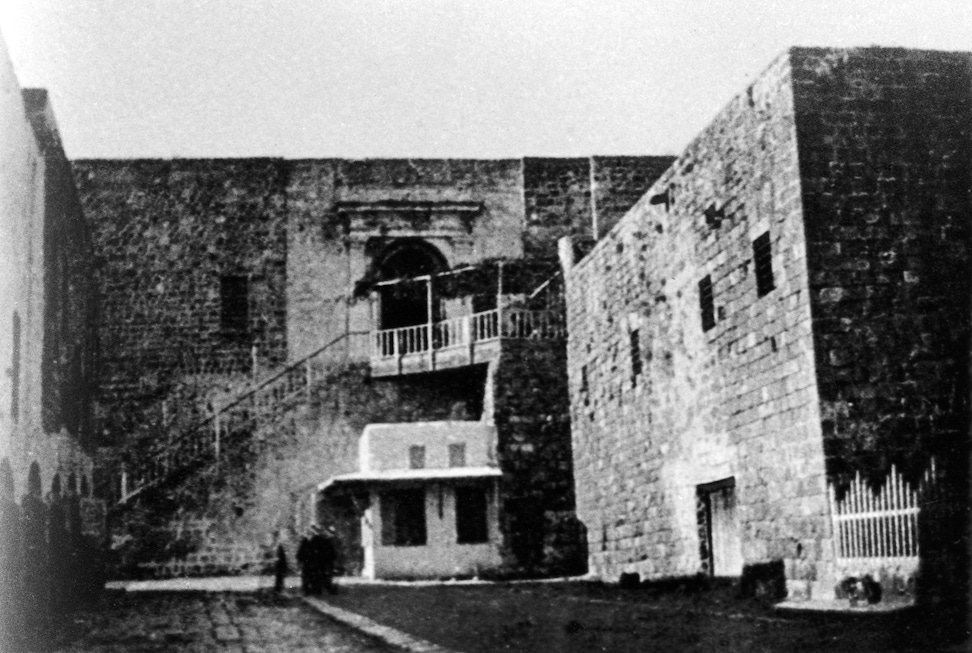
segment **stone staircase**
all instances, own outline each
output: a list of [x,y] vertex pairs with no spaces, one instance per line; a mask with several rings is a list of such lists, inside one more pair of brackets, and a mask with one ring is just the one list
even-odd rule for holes
[[170,488],[206,471],[214,471],[226,459],[229,452],[241,446],[259,446],[253,439],[262,440],[272,427],[308,401],[315,385],[346,365],[334,361],[333,352],[348,338],[367,334],[352,332],[335,338],[310,354],[229,396],[217,401],[210,414],[176,434],[161,438],[158,446],[133,464],[122,466],[117,475],[114,511],[123,511],[157,491]]

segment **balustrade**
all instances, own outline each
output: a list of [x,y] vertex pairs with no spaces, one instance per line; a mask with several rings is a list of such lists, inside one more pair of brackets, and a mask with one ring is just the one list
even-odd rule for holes
[[[433,323],[430,329],[428,324],[376,331],[373,334],[373,344],[372,357],[377,358],[392,358],[411,354],[415,354],[507,338],[530,339],[562,339],[566,337],[566,330],[562,313],[558,312],[507,308],[486,311]],[[429,330],[432,334],[431,344],[428,336]]]

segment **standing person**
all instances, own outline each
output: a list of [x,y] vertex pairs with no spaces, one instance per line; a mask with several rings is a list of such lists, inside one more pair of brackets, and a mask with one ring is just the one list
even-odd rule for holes
[[314,582],[316,561],[312,551],[311,536],[308,535],[301,538],[297,554],[297,561],[301,568],[301,587],[303,594],[308,595],[314,593]]
[[274,591],[278,593],[283,592],[285,585],[285,581],[289,571],[286,553],[283,543],[278,540],[276,553],[275,572],[275,580]]
[[334,570],[336,559],[336,534],[333,527],[328,527],[323,535],[319,533],[320,540],[318,546],[318,552],[320,563],[322,587],[332,595],[337,593],[337,589],[333,582]]
[[309,594],[318,595],[322,593],[330,573],[327,564],[327,556],[328,544],[319,526],[315,524],[311,528],[311,534],[308,544],[308,560],[307,565],[309,569]]

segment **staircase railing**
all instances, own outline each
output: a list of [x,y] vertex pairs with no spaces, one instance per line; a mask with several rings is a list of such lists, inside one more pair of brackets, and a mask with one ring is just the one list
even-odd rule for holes
[[219,461],[228,449],[246,434],[252,434],[257,428],[274,422],[310,396],[314,382],[325,375],[322,357],[340,343],[353,336],[366,336],[369,332],[350,332],[337,337],[303,358],[291,363],[233,399],[216,407],[208,416],[194,423],[173,438],[167,440],[159,449],[140,459],[136,465],[122,467],[119,480],[119,504],[124,504],[149,490]]

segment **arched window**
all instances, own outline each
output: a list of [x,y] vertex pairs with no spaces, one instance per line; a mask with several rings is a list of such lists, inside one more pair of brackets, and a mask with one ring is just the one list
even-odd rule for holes
[[[447,269],[446,259],[435,247],[424,241],[417,239],[403,239],[390,244],[376,260],[376,266],[380,280],[404,279],[439,273]],[[385,329],[416,325],[426,323],[429,315],[428,294],[428,286],[424,283],[405,283],[380,286],[381,302],[380,328]],[[435,307],[433,303],[433,319],[435,319]]]
[[38,464],[36,461],[31,464],[28,475],[27,488],[28,493],[36,497],[41,497],[42,493],[42,487],[40,469]]
[[59,474],[55,473],[55,474],[52,480],[51,493],[54,498],[60,498],[62,491],[61,480]]
[[83,498],[87,498],[90,493],[90,489],[88,480],[86,475],[82,475],[80,485],[80,496]]

